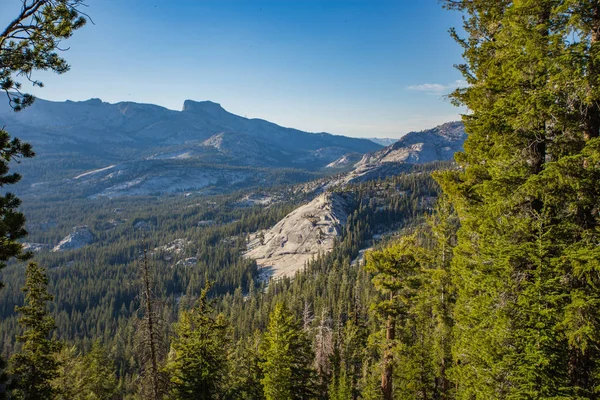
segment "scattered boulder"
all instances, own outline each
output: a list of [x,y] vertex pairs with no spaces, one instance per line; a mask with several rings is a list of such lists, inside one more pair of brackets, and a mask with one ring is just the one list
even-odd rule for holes
[[216,222],[213,220],[200,220],[197,225],[200,227],[212,226],[216,225]]
[[147,231],[152,230],[153,226],[153,224],[147,221],[142,221],[144,220],[134,223],[134,226],[133,226],[135,230],[142,230]]
[[182,253],[188,245],[190,245],[192,242],[186,239],[180,238],[172,241],[165,245],[154,248],[154,252],[161,251],[177,255]]
[[282,200],[281,196],[277,194],[252,193],[247,195],[246,195],[240,199],[235,203],[238,207],[247,207],[260,206],[267,207]]
[[175,265],[176,267],[180,266],[187,267],[191,267],[195,266],[198,262],[198,261],[197,257],[191,257],[178,261]]
[[47,250],[48,250],[53,246],[46,244],[40,243],[24,242],[23,245],[23,250],[28,251],[35,252],[39,252]]

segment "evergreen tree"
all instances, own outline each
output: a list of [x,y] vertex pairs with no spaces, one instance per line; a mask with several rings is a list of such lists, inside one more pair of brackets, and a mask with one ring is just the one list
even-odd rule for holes
[[27,400],[37,400],[54,399],[56,391],[51,384],[52,379],[56,377],[59,365],[56,358],[56,353],[61,349],[61,343],[49,336],[55,328],[54,320],[47,310],[46,305],[48,301],[52,301],[53,297],[47,291],[48,279],[44,269],[33,262],[27,265],[26,274],[26,283],[22,290],[26,293],[24,306],[16,307],[16,311],[20,313],[19,322],[24,329],[23,335],[17,337],[17,341],[23,344],[20,352],[13,355],[10,360],[11,365],[10,372],[14,380],[11,384],[12,388],[12,398]]
[[338,373],[334,373],[331,383],[329,387],[328,398],[330,400],[348,400],[353,399],[351,381],[346,373],[346,369],[343,364],[342,367]]
[[393,381],[394,369],[394,360],[393,356],[397,341],[396,333],[398,318],[403,323],[399,328],[405,328],[404,323],[410,319],[412,300],[421,285],[420,266],[416,256],[416,249],[415,238],[406,236],[402,238],[396,243],[380,251],[368,253],[366,268],[375,274],[373,281],[374,285],[382,294],[382,299],[375,306],[385,320],[385,340],[382,365],[381,391],[385,400],[392,400],[394,391]]
[[0,359],[0,400],[4,400],[8,399],[7,387],[8,379],[8,375],[6,370],[7,366],[7,363],[1,358]]
[[114,398],[117,393],[117,384],[116,369],[113,361],[110,357],[106,350],[98,340],[93,343],[91,351],[83,357],[83,367],[82,386],[80,392],[84,394],[81,399],[86,399],[109,400]]
[[56,393],[56,398],[61,400],[74,399],[79,395],[83,395],[80,388],[80,382],[82,378],[83,370],[83,366],[82,357],[75,346],[64,346],[57,355],[57,360],[59,364],[56,378],[52,381],[52,385],[55,389]]
[[596,305],[599,301],[598,278],[595,274],[598,259],[600,174],[599,153],[600,107],[599,62],[600,2],[577,0],[504,1],[446,1],[446,6],[464,11],[466,38],[455,36],[464,49],[465,65],[458,66],[470,86],[453,93],[454,101],[469,108],[469,114],[463,117],[468,135],[464,153],[455,156],[461,169],[438,174],[437,178],[454,207],[461,222],[453,264],[453,279],[457,292],[453,350],[455,366],[452,371],[459,398],[546,398],[550,397],[593,398],[599,390],[598,370],[600,329]]
[[429,342],[430,349],[427,355],[427,362],[431,364],[432,372],[434,381],[431,388],[434,397],[444,399],[453,398],[453,391],[449,376],[452,359],[451,349],[452,345],[452,335],[454,322],[453,311],[455,300],[455,290],[451,280],[453,251],[456,246],[456,234],[459,224],[451,205],[443,195],[438,201],[432,215],[428,217],[427,226],[424,230],[425,238],[419,257],[423,276],[423,286],[415,300],[418,305],[415,311],[425,318],[422,333],[428,337],[424,342]]
[[80,355],[75,347],[65,348],[59,353],[58,358],[60,365],[58,372],[58,376],[53,380],[53,386],[57,392],[56,399],[73,400],[109,400],[116,397],[118,385],[114,363],[98,340],[95,340],[93,344],[90,352],[84,356]]
[[368,330],[363,321],[357,317],[357,318],[349,320],[344,327],[342,334],[343,339],[342,350],[342,363],[339,381],[341,386],[344,379],[348,380],[351,391],[350,399],[355,399],[359,398],[360,392],[360,381],[363,375],[363,367],[367,360],[367,344]]
[[[32,72],[42,70],[50,70],[57,73],[64,73],[70,68],[64,59],[55,52],[60,48],[61,41],[70,37],[74,31],[82,27],[87,21],[77,10],[82,0],[23,0],[20,12],[0,34],[0,87],[7,95],[11,106],[17,112],[33,103],[35,97],[21,92],[21,83],[15,80],[15,76],[25,77],[36,86],[43,86],[42,82],[32,79]],[[17,209],[21,202],[14,194],[5,192],[0,197],[0,271],[10,259],[27,260],[31,254],[23,251],[23,246],[20,241],[27,233],[25,229],[25,215]],[[21,142],[18,138],[12,138],[5,129],[0,128],[0,188],[19,182],[22,177],[17,173],[10,173],[9,162],[32,157],[34,153],[30,144]],[[0,372],[0,398],[4,390],[3,376]],[[5,363],[0,356],[0,367]],[[0,290],[5,285],[0,280]]]
[[222,399],[227,391],[228,346],[230,342],[228,324],[223,315],[214,316],[214,311],[210,301],[207,297],[211,285],[207,285],[203,290],[196,306],[190,310],[182,311],[175,329],[175,336],[172,341],[166,369],[170,376],[172,394],[177,399]]
[[269,324],[263,342],[261,354],[263,361],[260,365],[264,374],[262,381],[266,400],[291,399],[305,400],[315,398],[316,373],[312,368],[313,356],[310,342],[294,316],[283,303],[278,303],[269,318]]
[[255,331],[253,336],[242,338],[238,341],[233,354],[230,360],[229,375],[228,379],[231,387],[229,394],[232,398],[242,400],[259,400],[264,399],[264,394],[261,382],[262,377],[262,371],[260,367],[260,356],[259,351],[261,344],[262,336],[259,331]]

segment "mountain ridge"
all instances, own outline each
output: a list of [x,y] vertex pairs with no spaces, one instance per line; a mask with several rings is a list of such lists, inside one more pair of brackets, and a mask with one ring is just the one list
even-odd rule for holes
[[[463,122],[453,121],[426,130],[409,132],[396,142],[382,149],[364,154],[360,160],[354,164],[351,170],[329,183],[328,186],[343,185],[354,182],[383,178],[405,172],[414,164],[424,164],[437,161],[449,161],[453,159],[456,152],[462,151],[466,135]],[[329,164],[335,165],[343,159],[343,157]]]
[[157,195],[182,192],[223,193],[244,188],[303,182],[324,174],[329,175],[338,171],[348,171],[344,176],[331,184],[373,179],[403,172],[410,165],[451,159],[456,151],[461,151],[465,136],[462,122],[452,122],[427,130],[409,133],[390,146],[383,147],[367,139],[359,139],[325,133],[311,133],[283,127],[262,119],[250,119],[230,113],[216,102],[185,100],[180,112],[156,105],[130,102],[108,103],[94,97],[84,102],[54,102],[38,99],[34,105],[19,113],[12,112],[8,106],[0,107],[0,123],[6,126],[10,134],[33,144],[38,156],[15,167],[15,171],[22,173],[24,180],[17,186],[19,194],[46,196],[114,197],[136,195]]
[[[156,105],[130,102],[107,103],[95,98],[81,102],[70,101],[56,102],[39,99],[30,107],[19,113],[14,113],[8,105],[0,106],[0,121],[12,135],[32,144],[38,156],[16,167],[24,178],[19,190],[39,194],[45,191],[66,192],[72,189],[73,178],[91,171],[101,170],[90,179],[79,179],[74,186],[80,195],[93,197],[105,192],[112,193],[141,193],[124,189],[144,186],[143,194],[156,190],[168,192],[211,187],[224,191],[249,185],[267,185],[273,180],[267,170],[277,173],[280,169],[293,169],[313,173],[347,153],[364,154],[382,147],[366,139],[358,139],[321,132],[314,133],[283,127],[263,119],[250,119],[230,113],[216,102],[185,100],[180,112]],[[244,173],[241,181],[234,179],[240,167],[256,168],[254,172]],[[181,182],[171,189],[167,181],[174,179]],[[184,183],[187,179],[195,181],[191,186]],[[119,172],[110,171],[109,165]],[[283,182],[295,183],[294,179]],[[165,189],[159,187],[166,182]]]

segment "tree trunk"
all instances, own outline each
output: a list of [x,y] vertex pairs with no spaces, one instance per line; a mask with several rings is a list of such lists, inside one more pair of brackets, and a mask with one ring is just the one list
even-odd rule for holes
[[448,398],[448,393],[450,388],[450,384],[446,376],[446,369],[445,360],[443,360],[442,363],[440,372],[441,374],[442,384],[441,399],[443,400],[447,400]]
[[584,353],[579,349],[572,348],[570,349],[568,370],[572,386],[579,389],[579,392],[575,393],[575,394],[584,398],[597,399],[598,397],[594,394],[591,376],[589,372],[593,370],[593,363],[588,353]]
[[[589,82],[590,90],[600,83],[600,66],[595,62],[594,51],[594,47],[600,46],[600,5],[596,5],[595,9],[592,12],[591,34],[591,38],[590,42],[591,52],[589,64]],[[600,106],[594,98],[586,111],[585,118],[584,140],[587,141],[600,135]]]
[[392,363],[393,359],[392,350],[393,345],[392,342],[395,338],[395,318],[392,316],[388,316],[386,327],[386,347],[383,358],[383,368],[382,373],[381,388],[384,400],[393,400],[393,384],[392,380],[393,368]]
[[155,333],[153,313],[152,296],[150,284],[148,260],[147,257],[147,251],[144,243],[144,258],[142,268],[146,314],[145,317],[147,321],[148,333],[148,343],[150,354],[150,371],[152,383],[152,392],[154,400],[158,400],[161,398],[158,365]]

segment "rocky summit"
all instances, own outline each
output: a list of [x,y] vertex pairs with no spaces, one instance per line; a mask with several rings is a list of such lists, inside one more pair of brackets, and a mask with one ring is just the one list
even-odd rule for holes
[[455,153],[462,150],[466,135],[463,122],[449,122],[427,130],[408,133],[392,145],[376,151],[365,154],[354,166],[352,170],[335,184],[354,182],[387,177],[406,171],[407,167],[413,164],[424,164],[437,161],[445,161],[452,160]]

